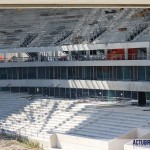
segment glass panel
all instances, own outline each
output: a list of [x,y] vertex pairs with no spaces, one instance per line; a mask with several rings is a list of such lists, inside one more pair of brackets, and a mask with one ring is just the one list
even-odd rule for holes
[[131,67],[125,66],[123,68],[124,76],[124,80],[130,80],[131,78],[131,73],[130,75],[131,69]]
[[[8,79],[12,79],[12,68],[7,68],[7,75]],[[1,72],[1,71],[0,70],[0,72]]]
[[11,92],[18,93],[19,91],[19,87],[11,87]]
[[124,98],[131,99],[131,91],[124,91]]
[[54,79],[54,73],[55,75],[54,68],[53,67],[50,67],[50,79]]
[[66,67],[61,67],[61,79],[67,79],[67,72]]
[[82,67],[77,67],[79,66],[75,67],[75,71],[74,69],[75,73],[75,79],[82,79]]
[[29,90],[29,94],[35,94],[36,92],[35,91],[35,87],[30,87]]
[[150,81],[150,66],[146,67],[146,80],[149,81]]
[[146,92],[146,99],[150,101],[150,92]]
[[150,92],[147,92],[146,95],[146,105],[149,106],[150,106]]
[[91,98],[95,98],[96,93],[95,95],[95,89],[89,89],[89,97]]
[[28,78],[27,75],[28,77],[27,70],[28,72],[27,68],[23,68],[23,79],[27,79]]
[[116,91],[112,90],[109,90],[108,93],[108,100],[116,100]]
[[73,89],[72,87],[71,92],[71,99],[76,99],[76,89]]
[[84,79],[90,80],[90,74],[91,70],[89,65],[88,67],[84,67]]
[[137,68],[138,67],[134,66],[132,67],[131,68],[131,80],[134,80],[132,81],[137,80]]
[[38,79],[45,79],[45,67],[38,67]]
[[100,100],[98,99],[102,100],[103,91],[101,90],[95,90],[96,98],[96,99]]
[[89,96],[89,90],[87,89],[83,89],[83,98],[88,98]]
[[60,93],[59,89],[61,88],[57,87],[55,89],[55,98],[60,98]]
[[116,91],[116,96],[118,100],[122,99],[124,95],[123,96],[123,91]]
[[1,91],[11,91],[11,88],[9,87],[1,87]]
[[83,93],[82,89],[77,89],[77,97],[78,99],[83,98]]
[[68,67],[68,79],[73,79],[73,74],[72,67]]
[[65,99],[65,88],[60,88],[60,97]]
[[46,92],[47,88],[42,89],[44,88],[42,87],[36,87],[35,91],[36,89],[36,94],[41,94],[45,94],[45,92],[43,93],[43,90],[45,90]]
[[108,80],[109,78],[109,67],[108,66],[104,66],[103,69],[103,78],[104,80]]
[[78,79],[83,79],[82,68],[83,67],[78,67],[78,72],[79,70],[78,75]]
[[23,79],[23,68],[18,68],[19,75],[19,79]]
[[143,80],[141,81],[145,80],[145,67],[143,66],[138,66],[138,80]]
[[132,99],[136,99],[137,101],[137,92],[132,92]]
[[57,67],[57,74],[58,72],[57,78],[60,79],[61,79],[61,67]]
[[54,96],[54,87],[51,87],[50,90],[50,96]]
[[43,94],[49,96],[50,96],[50,88],[48,87],[44,88],[43,89]]
[[94,71],[93,76],[93,80],[97,80],[97,67],[95,66],[93,67]]
[[13,79],[17,79],[18,75],[18,68],[13,68]]
[[102,67],[101,66],[97,66],[97,79],[99,80],[103,80],[103,78]]
[[7,79],[7,75],[6,68],[0,68],[0,79]]
[[118,66],[117,69],[117,80],[123,80],[123,70],[121,66]]
[[46,71],[46,79],[50,79],[50,68],[49,67],[45,67]]
[[103,90],[103,100],[108,100],[108,90]]
[[20,87],[20,92],[25,93],[27,93],[28,92],[28,88],[26,87]]
[[66,98],[69,99],[70,99],[70,94],[71,90],[68,88],[66,88]]
[[116,68],[117,67],[114,66],[110,67],[110,80],[116,80]]
[[34,67],[29,67],[28,70],[28,79],[36,79],[36,68]]

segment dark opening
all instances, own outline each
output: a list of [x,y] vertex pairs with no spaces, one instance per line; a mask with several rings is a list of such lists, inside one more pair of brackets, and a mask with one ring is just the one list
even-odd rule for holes
[[146,96],[145,92],[138,92],[138,106],[146,106]]

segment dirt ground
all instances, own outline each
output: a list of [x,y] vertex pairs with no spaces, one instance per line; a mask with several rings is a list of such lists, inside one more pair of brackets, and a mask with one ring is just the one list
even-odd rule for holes
[[22,144],[16,141],[7,139],[8,140],[4,139],[0,139],[0,150],[34,150],[36,149],[31,149],[27,148]]

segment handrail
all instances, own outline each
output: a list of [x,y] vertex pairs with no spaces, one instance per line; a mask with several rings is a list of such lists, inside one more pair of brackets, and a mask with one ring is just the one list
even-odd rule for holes
[[37,57],[16,57],[12,59],[8,58],[1,60],[0,59],[0,63],[9,62],[44,62],[61,61],[100,61],[105,60],[105,61],[109,60],[107,61],[114,60],[150,60],[150,57],[147,57],[148,54],[140,53],[136,54],[129,54],[126,58],[124,54],[107,54],[107,56],[103,54],[97,55],[92,55],[88,56],[84,55],[75,55],[67,56],[69,55],[63,56],[45,56],[45,57],[41,59],[37,59]]

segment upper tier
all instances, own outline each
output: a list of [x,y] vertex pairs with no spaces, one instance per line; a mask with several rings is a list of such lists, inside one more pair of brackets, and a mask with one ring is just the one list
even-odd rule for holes
[[53,8],[49,9],[0,9],[0,47],[3,48],[29,47],[40,47],[60,45],[76,44],[89,43],[106,43],[138,41],[149,41],[150,37],[150,9],[144,9],[138,8],[134,9],[128,8],[121,9],[117,8],[113,9],[106,9],[102,8],[96,9],[76,9],[70,9],[62,8],[60,9]]

